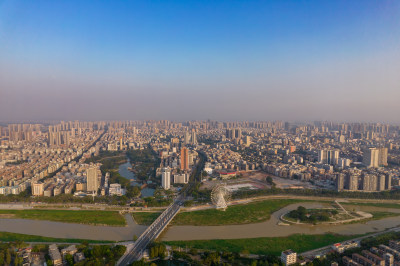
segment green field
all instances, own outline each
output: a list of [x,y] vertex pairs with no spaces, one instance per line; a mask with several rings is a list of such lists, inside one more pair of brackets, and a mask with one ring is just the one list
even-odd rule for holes
[[242,252],[246,250],[251,254],[270,255],[280,255],[282,250],[290,249],[299,253],[329,245],[357,237],[356,235],[349,236],[329,234],[319,235],[303,235],[298,234],[285,237],[273,237],[261,238],[239,239],[215,240],[176,241],[168,241],[164,243],[167,245],[208,250],[213,250],[233,252]]
[[173,225],[205,225],[209,226],[214,225],[222,225],[245,224],[256,223],[265,221],[269,219],[272,213],[288,205],[304,201],[305,200],[286,199],[280,200],[269,200],[254,202],[247,204],[230,206],[224,211],[213,209],[204,210],[188,212],[182,212],[177,215],[173,221]]
[[81,211],[69,210],[35,210],[0,210],[0,218],[14,218],[25,219],[44,220],[61,222],[86,224],[101,225],[124,226],[126,223],[124,217],[116,211],[91,211],[85,210]]
[[[292,199],[282,200],[272,200],[260,201],[247,204],[229,206],[225,211],[213,209],[185,212],[181,212],[176,216],[172,222],[172,225],[190,225],[201,226],[222,225],[245,224],[261,222],[268,220],[271,214],[272,213],[286,206],[295,203],[302,202],[305,200],[298,200]],[[159,215],[161,213],[141,212],[134,212],[132,215],[137,223],[147,225],[151,224]]]
[[151,225],[151,223],[162,213],[158,212],[133,212],[132,215],[137,224],[144,225]]
[[385,218],[391,217],[400,216],[400,214],[399,213],[385,212],[379,212],[376,211],[372,212],[368,212],[374,216],[370,219],[373,220],[379,220]]
[[349,202],[341,202],[342,205],[350,205],[365,206],[378,207],[383,208],[387,208],[400,209],[400,204],[394,203],[367,203]]
[[0,232],[0,241],[7,242],[15,241],[32,242],[47,242],[68,243],[80,243],[84,242],[93,243],[114,243],[110,241],[83,240],[85,239],[69,239],[57,238],[45,237],[41,236],[29,235],[14,233],[4,232]]

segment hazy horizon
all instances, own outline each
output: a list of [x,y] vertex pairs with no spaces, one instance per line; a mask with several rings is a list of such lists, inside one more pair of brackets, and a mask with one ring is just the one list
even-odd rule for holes
[[0,2],[0,121],[6,121],[113,120],[172,120],[176,121],[199,120],[239,121],[243,120],[260,121],[304,121],[327,120],[349,122],[384,122],[399,123],[400,97],[400,1],[394,1],[213,1],[137,1],[133,2],[79,1],[5,1]]

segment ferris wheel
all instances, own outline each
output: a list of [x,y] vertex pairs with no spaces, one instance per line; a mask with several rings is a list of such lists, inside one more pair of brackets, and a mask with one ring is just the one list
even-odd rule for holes
[[228,202],[231,200],[231,195],[232,195],[231,191],[227,188],[225,184],[217,184],[213,189],[211,193],[211,199],[212,203],[216,206],[217,209],[221,209],[225,210],[227,207]]

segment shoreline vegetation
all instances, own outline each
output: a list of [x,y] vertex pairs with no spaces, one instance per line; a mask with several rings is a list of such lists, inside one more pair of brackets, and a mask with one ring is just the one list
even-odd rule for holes
[[135,175],[138,181],[144,182],[148,179],[152,181],[153,183],[157,184],[161,184],[161,180],[156,180],[156,166],[159,165],[160,160],[157,156],[154,151],[149,148],[139,150],[127,150],[126,155],[129,159],[132,165],[132,171]]
[[21,241],[26,242],[44,242],[65,243],[97,243],[101,244],[108,243],[117,243],[113,241],[94,240],[80,239],[57,238],[40,236],[15,233],[5,232],[0,232],[0,241],[5,242]]
[[109,211],[75,210],[42,210],[35,209],[33,210],[0,210],[0,219],[10,219],[8,218],[21,219],[44,220],[49,221],[71,223],[94,225],[119,226],[125,226],[126,224],[125,218],[117,211]]
[[296,234],[285,237],[266,237],[242,239],[227,239],[205,240],[179,241],[168,241],[162,242],[168,245],[184,248],[191,248],[205,250],[211,250],[246,253],[261,255],[270,255],[279,256],[282,250],[291,249],[296,250],[296,252],[300,253],[347,240],[361,236],[359,235],[341,235],[328,233],[321,235],[314,235]]
[[[171,223],[171,226],[187,225],[202,226],[235,225],[257,223],[266,221],[271,218],[271,214],[289,205],[304,202],[321,202],[326,203],[325,201],[298,199],[265,199],[243,204],[231,205],[224,211],[213,209],[197,210],[180,212]],[[40,209],[10,210],[6,208],[0,211],[0,219],[29,219],[82,224],[114,226],[126,226],[125,217],[116,210],[86,210]],[[131,214],[136,223],[140,225],[149,225],[161,214],[162,210],[156,210],[152,211],[136,211]],[[374,216],[355,222],[366,222],[396,216],[400,216],[400,213],[391,212],[383,209],[379,210],[369,211]],[[345,205],[369,206],[383,208],[395,206],[400,210],[400,205],[388,203],[389,204],[371,203],[349,203]]]

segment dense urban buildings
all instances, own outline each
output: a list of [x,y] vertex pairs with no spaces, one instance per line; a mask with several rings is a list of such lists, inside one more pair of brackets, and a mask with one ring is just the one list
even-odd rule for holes
[[249,121],[235,122],[201,121],[175,122],[163,120],[161,121],[139,121],[85,122],[72,121],[49,125],[37,124],[11,124],[0,127],[0,169],[1,181],[0,194],[18,194],[28,189],[33,196],[55,196],[60,194],[93,195],[121,195],[126,192],[124,187],[119,188],[118,184],[109,184],[110,173],[100,171],[102,163],[87,163],[87,159],[104,152],[125,152],[131,150],[141,150],[149,148],[161,159],[155,173],[160,186],[168,190],[172,184],[185,184],[189,182],[191,173],[199,158],[198,151],[206,157],[204,172],[211,178],[230,178],[249,171],[262,171],[276,177],[299,180],[306,183],[312,182],[313,186],[327,190],[372,192],[390,190],[400,185],[399,177],[400,149],[399,126],[383,124],[318,122],[298,124],[277,121],[271,122],[255,122]]

